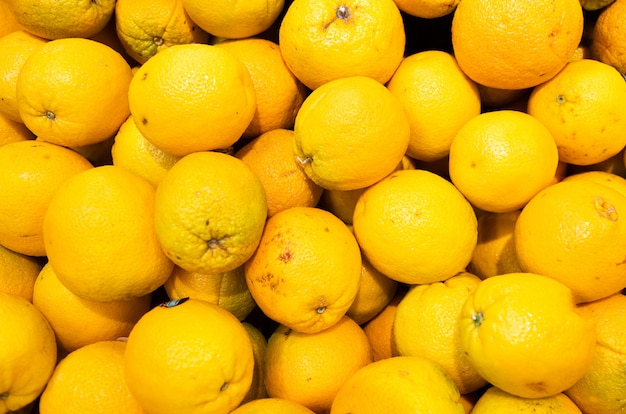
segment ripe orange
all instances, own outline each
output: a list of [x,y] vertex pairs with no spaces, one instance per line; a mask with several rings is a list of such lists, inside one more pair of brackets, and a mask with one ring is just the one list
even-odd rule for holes
[[4,114],[0,112],[0,146],[7,144],[11,142],[19,141],[32,140],[36,138],[34,134],[20,121],[14,121]]
[[15,31],[23,30],[23,26],[18,23],[13,15],[12,11],[10,10],[8,0],[0,0],[0,21],[4,22],[0,30],[0,37]]
[[365,333],[369,340],[373,355],[373,360],[376,361],[398,355],[397,349],[393,335],[393,325],[397,308],[399,303],[406,293],[406,289],[398,289],[395,296],[389,302],[376,316],[368,321],[363,327]]
[[476,402],[471,412],[474,414],[487,414],[521,412],[530,412],[538,414],[581,414],[581,411],[572,400],[562,393],[551,396],[540,398],[526,398],[515,396],[500,389],[492,386],[485,391]]
[[565,65],[578,46],[583,35],[583,11],[579,0],[544,0],[529,2],[521,2],[514,0],[498,0],[486,2],[479,0],[464,0],[457,5],[452,22],[452,44],[455,56],[461,69],[473,80],[486,86],[503,89],[521,89],[535,86],[548,80],[558,73]]
[[8,249],[0,244],[0,292],[10,294],[21,297],[31,302],[33,297],[33,289],[38,275],[43,265],[41,259],[21,254]]
[[299,80],[312,90],[331,80],[353,76],[365,76],[386,84],[402,60],[406,42],[402,16],[393,0],[344,1],[336,0],[294,0],[289,6],[281,22],[279,30],[279,42],[283,56],[287,65]]
[[264,414],[268,413],[277,414],[314,414],[314,412],[303,405],[292,400],[281,398],[261,398],[247,403],[240,406],[238,408],[231,412],[231,414]]
[[[626,73],[626,40],[625,42],[626,26],[623,17],[626,10],[626,2],[622,0],[613,0],[608,4],[604,4],[606,7],[601,10],[593,27],[590,46],[592,57],[602,62],[612,66],[619,70],[622,74]],[[604,0],[603,3],[607,3],[609,0]]]
[[410,15],[426,19],[433,19],[446,16],[454,12],[460,0],[421,0],[417,1],[405,0],[394,0],[394,1],[400,10]]
[[267,391],[265,385],[265,368],[263,363],[267,346],[267,340],[263,332],[254,325],[248,322],[242,322],[243,327],[245,328],[250,338],[252,346],[254,361],[254,365],[252,381],[249,390],[242,400],[241,405],[251,401],[266,398],[267,396]]

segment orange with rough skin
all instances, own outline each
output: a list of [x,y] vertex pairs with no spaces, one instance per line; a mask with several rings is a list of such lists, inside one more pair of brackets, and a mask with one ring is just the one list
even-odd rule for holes
[[574,402],[563,393],[559,393],[555,395],[541,398],[526,398],[515,396],[500,389],[492,386],[485,391],[476,402],[471,412],[474,414],[494,414],[499,413],[526,412],[540,414],[581,414],[581,411]]
[[581,59],[568,63],[556,76],[533,89],[528,102],[528,113],[545,124],[552,134],[559,150],[559,159],[569,164],[586,165],[598,163],[606,160],[623,150],[626,143],[626,105],[626,82],[617,70],[607,64],[591,59]]
[[595,351],[595,326],[578,314],[571,290],[563,284],[549,277],[531,273],[510,273],[485,279],[472,291],[462,306],[458,324],[461,348],[477,372],[489,383],[515,396],[526,398],[541,398],[553,396],[564,391],[580,379],[589,368]]
[[128,93],[132,75],[131,68],[123,57],[111,47],[97,41],[83,38],[64,38],[47,42],[32,53],[23,65],[17,80],[16,92],[19,114],[25,124],[39,139],[65,146],[83,146],[104,141],[114,135],[120,126],[129,117]]
[[337,392],[348,379],[361,368],[369,365],[372,361],[371,347],[361,327],[345,315],[333,326],[316,333],[301,333],[281,325],[270,336],[265,356],[265,384],[270,397],[289,399],[299,403],[316,412],[328,412]]
[[599,14],[593,28],[590,47],[592,57],[602,62],[612,66],[619,70],[622,74],[626,73],[626,43],[625,39],[626,31],[626,26],[623,17],[626,12],[626,2],[622,0],[614,0],[604,8]]
[[234,156],[242,160],[255,174],[263,185],[266,197],[269,217],[283,210],[293,207],[312,207],[316,206],[322,194],[323,189],[312,180],[304,171],[301,165],[294,156],[294,150],[295,140],[293,131],[286,129],[274,129],[260,135],[249,142],[237,151]]
[[486,86],[503,89],[522,89],[532,87],[544,82],[556,75],[565,65],[580,43],[583,32],[583,11],[579,0],[544,0],[529,2],[521,2],[514,0],[498,0],[486,2],[479,0],[464,0],[458,4],[453,17],[451,30],[453,51],[460,67],[471,79]]
[[110,340],[93,343],[80,348],[63,358],[56,367],[39,401],[39,414],[54,414],[58,413],[75,414],[91,412],[137,414],[144,414],[145,412],[130,392],[126,383],[124,369],[124,355],[126,348],[126,342]]
[[541,274],[557,280],[570,288],[573,292],[576,302],[588,302],[606,297],[618,292],[626,286],[626,265],[621,247],[626,241],[626,225],[621,218],[626,210],[626,196],[609,186],[588,180],[579,180],[562,181],[547,188],[538,194],[525,206],[517,220],[514,233],[516,250],[519,263],[524,271]]
[[0,147],[0,185],[3,189],[4,196],[0,204],[0,244],[14,251],[31,256],[46,256],[46,249],[44,243],[43,228],[44,216],[56,191],[70,178],[93,167],[84,157],[70,149],[46,142],[30,140],[8,143]]
[[276,214],[267,220],[260,243],[252,256],[245,264],[246,281],[256,303],[269,318],[298,332],[313,333],[327,329],[339,322],[351,306],[358,292],[361,274],[361,254],[357,243],[349,228],[330,212],[313,207],[293,207]]
[[409,119],[411,134],[406,154],[415,159],[429,162],[444,158],[448,154],[453,138],[463,125],[481,112],[481,99],[477,85],[462,72],[453,56],[449,53],[437,50],[427,50],[405,57],[392,77],[387,84],[387,88],[401,101]]
[[0,292],[10,294],[21,297],[32,302],[35,282],[43,265],[42,261],[38,258],[21,254],[8,249],[0,244]]
[[272,398],[268,397],[259,399],[243,404],[230,413],[233,414],[265,414],[270,412],[274,414],[314,414],[314,412],[303,405],[292,400],[281,398]]
[[294,0],[289,6],[281,22],[279,30],[279,42],[286,64],[300,81],[313,90],[325,83],[338,78],[354,76],[365,76],[385,84],[391,77],[403,58],[406,40],[402,16],[393,0]]
[[376,361],[394,356],[398,356],[397,348],[393,336],[393,325],[397,308],[399,303],[406,293],[406,289],[398,289],[395,296],[391,300],[380,312],[366,323],[363,327],[364,332],[368,338],[373,354],[373,360]]
[[256,110],[256,98],[252,79],[244,64],[230,52],[212,45],[193,43],[170,46],[155,55],[135,71],[128,92],[131,113],[140,132],[155,146],[174,155],[182,156],[193,152],[229,148],[239,139],[250,123]]
[[129,335],[124,360],[125,378],[131,393],[145,410],[152,414],[206,412],[228,414],[239,405],[250,388],[253,375],[254,358],[250,338],[245,328],[231,313],[218,306],[205,301],[193,299],[167,302],[153,308],[139,320]]
[[157,237],[154,226],[155,190],[151,184],[142,178],[120,167],[107,165],[81,172],[68,179],[55,193],[44,216],[43,227],[44,243],[49,263],[59,279],[71,292],[82,298],[97,301],[111,301],[126,300],[147,295],[163,284],[173,270],[173,264],[164,253]]

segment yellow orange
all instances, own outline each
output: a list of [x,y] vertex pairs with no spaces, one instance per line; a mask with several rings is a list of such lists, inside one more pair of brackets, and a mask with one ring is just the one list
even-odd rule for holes
[[346,314],[348,316],[360,325],[365,324],[385,308],[395,295],[399,284],[396,280],[390,278],[383,274],[371,265],[366,259],[362,259],[362,266],[359,289],[355,298]]
[[9,7],[8,0],[0,0],[0,20],[4,23],[0,31],[0,36],[3,36],[12,32],[20,30],[23,30],[23,26],[18,23],[13,15],[13,13]]
[[365,333],[369,340],[373,355],[373,360],[376,361],[398,355],[397,349],[393,335],[393,325],[397,308],[399,303],[406,293],[406,289],[398,289],[395,296],[389,302],[380,312],[366,323],[363,327]]
[[303,405],[292,400],[281,398],[268,398],[270,397],[254,400],[242,405],[230,413],[233,414],[264,414],[270,412],[274,414],[314,414],[314,412]]
[[35,282],[43,265],[43,261],[38,258],[21,254],[8,249],[0,244],[0,292],[10,294],[21,297],[32,302]]
[[454,12],[459,1],[460,0],[421,0],[417,1],[403,0],[394,0],[394,1],[400,10],[410,15],[426,19],[433,19],[446,16]]
[[506,392],[496,387],[489,387],[476,402],[471,412],[475,414],[491,414],[511,412],[531,412],[539,414],[581,414],[581,411],[574,402],[563,393],[559,393],[555,395],[541,398],[525,398],[516,396]]
[[623,37],[626,32],[626,26],[623,19],[624,12],[626,11],[626,3],[622,0],[599,0],[605,7],[601,10],[593,27],[590,47],[592,57],[617,69],[622,73],[626,73],[626,42]]
[[254,361],[254,366],[252,380],[250,387],[243,399],[241,403],[242,405],[248,402],[260,399],[263,399],[267,397],[267,393],[265,385],[265,376],[264,359],[267,346],[267,340],[263,332],[253,324],[245,321],[241,323],[249,335],[252,346]]
[[35,139],[35,135],[20,121],[14,121],[4,114],[0,112],[0,146],[17,141],[22,141]]

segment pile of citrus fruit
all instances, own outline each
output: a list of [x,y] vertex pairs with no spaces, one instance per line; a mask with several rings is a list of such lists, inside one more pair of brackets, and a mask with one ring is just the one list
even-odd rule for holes
[[563,413],[626,414],[626,164],[626,0],[99,0],[0,0],[0,414],[312,413],[316,414],[433,413],[440,414]]

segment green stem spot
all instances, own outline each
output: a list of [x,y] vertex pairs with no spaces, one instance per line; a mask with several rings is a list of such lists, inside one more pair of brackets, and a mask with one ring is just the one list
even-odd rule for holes
[[481,313],[483,312],[478,312],[474,314],[473,314],[471,318],[474,323],[475,328],[476,327],[478,327],[482,324],[484,317],[485,316]]

